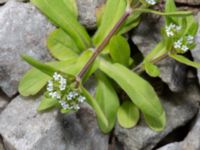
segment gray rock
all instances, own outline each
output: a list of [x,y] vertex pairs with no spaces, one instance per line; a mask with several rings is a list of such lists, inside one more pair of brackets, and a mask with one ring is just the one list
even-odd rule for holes
[[47,50],[46,45],[46,38],[48,33],[54,29],[54,27],[47,20],[35,7],[28,3],[23,3],[10,1],[0,8],[0,56],[0,86],[5,93],[10,97],[17,93],[17,89],[18,83],[20,79],[30,66],[26,62],[22,61],[20,55],[25,54],[29,55],[37,59],[45,60],[49,60],[50,56]]
[[12,1],[25,2],[30,1],[28,0],[0,0],[0,4],[7,3],[5,2]]
[[107,0],[77,0],[77,2],[79,13],[79,20],[81,24],[85,25],[88,29],[92,29],[96,27],[96,8],[98,7],[106,1]]
[[[191,51],[193,57],[195,61],[200,62],[200,29],[199,27],[197,35],[195,39],[196,43],[196,47]],[[198,21],[200,27],[200,12],[199,12],[196,17],[197,22]],[[196,69],[198,70],[198,74],[197,74],[199,81],[200,84],[200,69]]]
[[171,143],[158,149],[159,150],[199,150],[200,148],[200,111],[197,117],[197,119],[194,124],[194,125],[189,133],[185,139],[181,142]]
[[5,94],[0,91],[0,114],[2,110],[6,107],[9,102],[9,98],[4,95]]
[[199,89],[195,86],[190,85],[192,86],[188,86],[188,87],[184,93],[176,94],[171,93],[164,96],[160,97],[162,103],[165,109],[167,116],[167,124],[165,130],[161,132],[156,132],[147,127],[146,123],[145,125],[143,118],[140,122],[139,125],[135,127],[130,129],[126,129],[122,128],[118,125],[116,129],[115,133],[119,141],[120,142],[124,145],[124,149],[127,150],[150,150],[154,147],[165,137],[175,129],[184,125],[196,115],[198,111],[198,107],[197,103],[200,99],[200,94]]
[[[133,42],[137,45],[139,49],[143,54],[145,56],[150,52],[161,39],[160,31],[164,24],[162,18],[156,17],[153,15],[146,15],[143,19],[140,25],[135,30],[132,37]],[[168,84],[168,85],[171,90],[176,92],[180,91],[184,89],[184,85],[187,74],[187,67],[184,65],[170,58],[169,58],[162,60],[158,65],[159,67],[161,72],[160,77],[164,82]]]
[[198,0],[175,0],[176,2],[184,4],[193,5],[200,5],[200,1]]
[[4,144],[7,150],[48,150],[86,150],[106,150],[108,147],[108,136],[101,133],[98,128],[96,121],[95,116],[93,112],[88,105],[82,106],[79,112],[75,114],[76,113],[67,114],[66,116],[59,114],[57,111],[42,113],[35,112],[39,102],[39,98],[30,99],[26,99],[18,96],[4,109],[0,116],[0,134],[2,135]]

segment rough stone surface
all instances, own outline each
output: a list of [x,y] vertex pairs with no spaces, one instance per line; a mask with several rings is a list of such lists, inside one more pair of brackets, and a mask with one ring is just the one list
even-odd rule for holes
[[198,0],[175,0],[176,2],[184,4],[193,5],[200,5],[200,1]]
[[[132,39],[134,43],[138,46],[139,49],[143,54],[145,56],[154,48],[156,44],[160,41],[161,37],[160,32],[162,26],[163,28],[163,20],[160,18],[156,17],[152,15],[146,15],[142,22],[141,23],[138,28],[134,31]],[[160,77],[164,82],[168,84],[169,88],[173,91],[177,92],[182,90],[183,88],[184,90],[184,85],[187,73],[187,67],[184,65],[170,58],[168,58],[162,61],[158,64],[161,72]]]
[[4,95],[5,94],[0,91],[0,114],[2,110],[6,107],[9,102],[9,98]]
[[28,0],[0,0],[0,4],[1,4],[5,3],[9,1],[14,1],[23,2],[30,1]]
[[92,29],[96,27],[96,8],[98,7],[106,1],[107,0],[77,0],[77,2],[79,13],[79,20],[81,24],[85,25],[88,29]]
[[46,48],[46,38],[48,33],[54,29],[54,28],[47,20],[35,7],[28,3],[23,3],[10,1],[0,8],[0,67],[0,86],[5,93],[10,97],[16,94],[19,80],[24,73],[29,67],[29,65],[21,60],[20,54],[25,54],[29,55],[37,59],[46,60],[50,58],[50,56]]
[[179,142],[171,143],[158,149],[159,150],[199,150],[200,148],[200,111],[197,117],[197,119],[194,124],[194,125],[191,130],[187,136],[183,141],[178,143]]
[[[200,62],[200,29],[199,27],[197,35],[195,39],[196,43],[196,47],[191,51],[193,57],[195,61]],[[200,12],[199,12],[196,17],[197,22],[198,21],[200,27]],[[198,74],[197,74],[199,81],[200,84],[200,69],[196,69],[198,70]]]
[[39,101],[38,98],[31,99],[27,99],[17,96],[4,110],[0,116],[0,133],[2,136],[5,146],[7,150],[64,150],[94,150],[104,150],[108,149],[108,136],[101,133],[98,128],[94,114],[91,110],[88,105],[83,105],[78,113],[72,113],[65,116],[60,114],[56,111],[44,113],[37,113],[36,110]]
[[173,131],[175,129],[184,125],[195,116],[195,115],[198,111],[198,107],[197,103],[200,99],[200,94],[199,89],[195,86],[193,85],[189,86],[188,87],[184,93],[176,94],[171,93],[164,96],[160,97],[162,103],[165,109],[167,116],[167,121],[166,128],[164,131],[160,132],[155,132],[148,128],[144,122],[144,120],[140,121],[139,125],[131,129],[126,129],[122,128],[118,125],[116,129],[115,133],[120,143],[121,142],[124,146],[124,150],[150,150],[167,135]]

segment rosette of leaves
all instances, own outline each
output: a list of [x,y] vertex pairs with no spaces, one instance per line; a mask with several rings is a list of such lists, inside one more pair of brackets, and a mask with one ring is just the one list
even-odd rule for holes
[[[134,127],[137,123],[140,117],[140,111],[144,116],[144,118],[149,127],[156,131],[160,131],[164,129],[166,122],[165,112],[152,86],[146,80],[139,76],[137,72],[132,71],[131,66],[134,66],[134,61],[130,55],[131,52],[129,44],[123,34],[137,26],[140,21],[142,13],[154,13],[160,15],[166,16],[167,22],[171,20],[177,24],[189,23],[191,17],[184,17],[192,14],[189,12],[176,11],[175,9],[169,9],[174,2],[171,0],[166,1],[166,8],[165,12],[159,12],[149,8],[155,2],[143,0],[107,0],[106,5],[97,11],[98,27],[96,32],[91,38],[86,29],[78,22],[78,15],[76,1],[72,0],[32,0],[32,3],[46,15],[52,23],[56,25],[57,29],[50,34],[47,40],[49,51],[56,60],[52,62],[42,63],[28,56],[22,56],[25,60],[34,67],[26,73],[21,80],[19,86],[19,91],[22,96],[31,96],[37,94],[47,85],[48,81],[53,79],[53,75],[58,72],[69,81],[70,85],[67,89],[74,89],[84,95],[87,103],[90,104],[96,113],[98,124],[101,130],[105,133],[109,132],[114,128],[117,119],[121,126],[128,128]],[[145,59],[143,63],[147,72],[151,75],[156,76],[158,68],[154,65],[153,61],[167,52],[173,47],[172,40],[168,38],[164,38],[152,52]],[[68,110],[62,109],[60,103],[53,98],[47,96],[45,91],[38,110],[42,111],[54,108],[60,108],[62,113],[68,113]],[[103,42],[104,46],[96,59],[89,65],[81,80],[80,84],[76,85],[76,77],[86,65],[88,61],[94,54],[97,47],[102,45]],[[97,79],[96,95],[92,96],[82,85],[93,73]],[[123,100],[117,95],[118,87],[126,93],[129,99]],[[170,53],[170,57],[175,57],[174,53]],[[195,35],[195,31],[191,31],[191,35]],[[191,25],[187,24],[188,32]],[[113,34],[108,40],[109,33]],[[173,17],[180,17],[178,21]],[[130,9],[134,10],[130,14]],[[117,31],[112,33],[113,29]],[[106,43],[104,39],[108,39]],[[120,26],[117,25],[121,22]]]

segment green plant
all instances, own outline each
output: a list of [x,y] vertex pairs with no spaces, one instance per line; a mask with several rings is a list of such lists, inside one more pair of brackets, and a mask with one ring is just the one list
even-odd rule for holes
[[[38,110],[42,111],[53,108],[59,108],[63,114],[79,110],[79,103],[86,101],[93,108],[96,113],[98,124],[101,130],[105,133],[110,132],[115,125],[117,117],[120,125],[126,128],[131,128],[137,124],[140,115],[139,110],[143,113],[145,120],[149,127],[156,131],[161,131],[164,129],[166,122],[165,112],[152,86],[146,80],[138,75],[144,71],[152,77],[157,77],[160,73],[159,69],[155,64],[167,57],[171,57],[187,65],[199,68],[199,64],[191,61],[182,55],[180,55],[195,47],[194,39],[198,26],[193,17],[191,12],[177,11],[173,0],[166,0],[165,11],[161,12],[151,9],[152,5],[156,4],[156,0],[107,0],[106,6],[98,11],[98,28],[93,37],[90,37],[85,28],[78,23],[76,3],[74,0],[32,0],[32,3],[38,7],[57,27],[48,37],[48,47],[51,54],[58,61],[42,63],[28,56],[23,56],[23,59],[33,66],[31,70],[27,72],[21,80],[19,86],[20,95],[27,96],[35,95],[47,85],[47,87],[40,104]],[[137,26],[141,19],[142,13],[153,13],[165,17],[165,25],[161,32],[163,38],[157,45],[144,59],[140,65],[135,66],[134,61],[131,57],[129,44],[123,34]],[[96,94],[95,98],[84,88],[83,84],[93,73],[97,81]],[[116,83],[128,95],[129,99],[120,99],[117,94]]]

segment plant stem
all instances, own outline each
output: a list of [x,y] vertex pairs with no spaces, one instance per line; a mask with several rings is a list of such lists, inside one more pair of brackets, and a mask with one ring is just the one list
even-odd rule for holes
[[76,77],[76,85],[78,86],[84,75],[88,70],[89,68],[93,63],[97,57],[109,42],[112,37],[121,26],[126,20],[128,17],[132,12],[132,10],[131,9],[127,9],[127,10],[124,14],[119,20],[116,24],[108,34],[99,46],[95,49],[93,54],[84,66]]
[[[164,59],[168,57],[168,54],[166,53],[162,55],[161,56],[156,58],[151,61],[150,62],[154,64],[156,64]],[[132,70],[137,73],[140,74],[144,71],[143,64],[142,62],[141,64],[140,64],[134,68]]]

